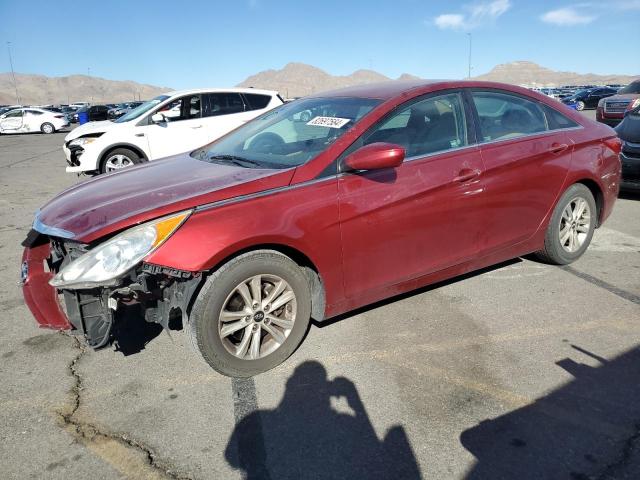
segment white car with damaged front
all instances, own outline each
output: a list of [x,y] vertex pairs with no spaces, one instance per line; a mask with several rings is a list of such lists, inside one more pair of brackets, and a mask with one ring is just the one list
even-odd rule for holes
[[117,170],[143,162],[186,152],[201,147],[265,112],[284,103],[277,92],[250,88],[233,88],[229,89],[203,89],[171,92],[148,101],[114,121],[89,122],[75,129],[66,136],[63,148],[68,164],[66,171],[76,173],[103,173]]
[[67,118],[64,114],[34,107],[11,109],[0,116],[0,133],[5,134],[40,132],[46,134],[50,134],[69,126],[69,122]]

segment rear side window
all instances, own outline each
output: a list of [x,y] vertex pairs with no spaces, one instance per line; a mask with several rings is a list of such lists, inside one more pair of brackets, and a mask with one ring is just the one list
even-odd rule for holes
[[568,128],[578,127],[579,125],[574,121],[552,108],[546,105],[541,105],[545,115],[549,129],[554,130]]
[[230,93],[222,92],[220,93],[211,93],[203,95],[203,102],[204,106],[203,115],[205,117],[224,115],[243,112],[244,110],[244,103],[239,93]]
[[41,115],[45,112],[42,112],[34,110],[26,110],[26,112],[32,115]]
[[257,110],[261,109],[266,108],[270,101],[271,101],[271,97],[269,95],[255,94],[243,94],[247,102],[247,110]]
[[481,91],[473,91],[472,96],[479,118],[481,138],[483,142],[520,137],[548,130],[548,125],[542,109],[538,103],[516,95],[504,93]]

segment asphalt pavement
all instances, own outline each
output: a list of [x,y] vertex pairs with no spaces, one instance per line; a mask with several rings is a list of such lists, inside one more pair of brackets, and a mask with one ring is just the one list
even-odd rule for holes
[[19,281],[21,246],[37,208],[64,188],[84,179],[64,173],[63,134],[0,135],[0,303],[3,331],[0,340],[0,477],[4,479],[157,479],[306,479],[623,479],[640,479],[640,196],[622,195],[609,221],[597,231],[586,255],[568,268],[557,268],[524,257],[360,310],[322,326],[314,325],[299,350],[283,365],[254,379],[234,380],[215,373],[192,350],[182,331],[164,332],[141,323],[132,325],[128,342],[95,353],[72,336],[39,329],[23,302]]

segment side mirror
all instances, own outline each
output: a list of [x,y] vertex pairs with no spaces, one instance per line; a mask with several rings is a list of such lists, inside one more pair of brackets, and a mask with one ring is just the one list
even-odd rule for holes
[[397,167],[402,164],[405,157],[405,149],[399,145],[381,142],[376,142],[362,147],[357,150],[345,158],[344,165],[347,171],[372,170]]
[[161,113],[156,113],[152,115],[151,120],[154,124],[164,123],[167,121],[165,116]]

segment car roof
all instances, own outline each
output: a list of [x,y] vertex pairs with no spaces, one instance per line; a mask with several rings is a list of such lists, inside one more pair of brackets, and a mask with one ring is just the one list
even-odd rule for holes
[[410,93],[416,94],[420,94],[438,90],[460,88],[495,88],[531,95],[531,91],[522,87],[503,83],[471,80],[436,80],[413,79],[409,80],[393,80],[382,82],[358,85],[309,95],[309,97],[350,97],[373,98],[384,100],[388,100],[403,94],[406,95]]
[[276,91],[259,89],[251,88],[239,88],[235,87],[231,88],[223,88],[216,87],[212,88],[199,88],[195,89],[181,90],[171,91],[164,93],[164,95],[173,96],[185,95],[203,93],[229,92],[238,93],[248,93],[261,94],[273,96],[277,95],[279,93]]

